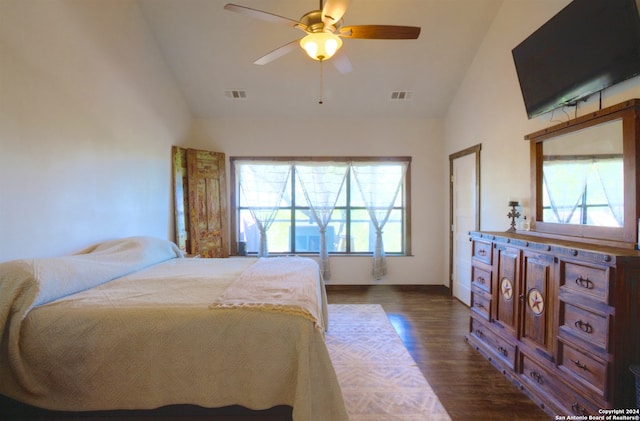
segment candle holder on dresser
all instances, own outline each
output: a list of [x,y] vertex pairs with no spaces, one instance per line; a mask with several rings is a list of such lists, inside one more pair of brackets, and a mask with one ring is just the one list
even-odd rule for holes
[[509,201],[509,205],[511,209],[507,215],[507,217],[511,218],[511,222],[510,227],[506,232],[515,232],[516,230],[516,221],[515,223],[516,218],[520,217],[521,214],[518,212],[517,207],[519,206],[519,202],[517,201]]

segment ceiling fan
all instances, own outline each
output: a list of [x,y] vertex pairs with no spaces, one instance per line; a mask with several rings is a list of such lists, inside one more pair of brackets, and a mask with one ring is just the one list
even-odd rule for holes
[[[331,59],[342,45],[342,38],[377,39],[417,39],[420,33],[421,27],[389,25],[367,25],[343,26],[343,18],[350,0],[326,0],[323,6],[323,0],[319,0],[319,9],[308,12],[298,20],[291,19],[260,10],[234,4],[225,4],[224,9],[259,19],[300,29],[306,33],[304,37],[281,46],[259,58],[254,63],[260,65],[266,64],[281,57],[294,50],[299,45],[304,49],[309,57],[322,62]],[[343,73],[351,72],[351,63],[345,55],[341,55],[333,61],[336,68]]]

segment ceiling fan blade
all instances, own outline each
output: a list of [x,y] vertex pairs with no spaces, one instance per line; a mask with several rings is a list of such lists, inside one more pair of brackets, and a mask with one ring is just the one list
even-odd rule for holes
[[254,9],[247,7],[229,3],[224,6],[224,9],[246,15],[255,18],[275,23],[282,24],[292,27],[299,27],[305,31],[307,27],[304,24],[296,20],[291,19],[260,10]]
[[321,17],[325,25],[334,25],[341,20],[347,9],[349,4],[349,0],[327,0],[322,8],[322,13]]
[[388,25],[357,25],[355,26],[347,26],[340,29],[339,35],[344,38],[375,39],[417,39],[420,33],[421,29],[420,27]]
[[334,66],[339,72],[343,74],[350,73],[353,69],[352,65],[347,55],[343,52],[339,51],[331,60]]
[[296,49],[299,45],[300,40],[294,40],[273,50],[255,61],[254,64],[260,65],[264,65],[277,59],[287,54]]

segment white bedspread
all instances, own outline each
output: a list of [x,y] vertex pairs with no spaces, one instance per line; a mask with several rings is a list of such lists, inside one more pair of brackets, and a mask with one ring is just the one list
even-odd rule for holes
[[[347,420],[342,396],[324,340],[323,332],[305,317],[293,316],[286,312],[236,308],[214,309],[209,308],[245,270],[250,270],[257,260],[250,258],[213,259],[178,259],[174,258],[111,280],[114,272],[106,271],[100,275],[78,283],[83,287],[62,288],[54,300],[48,288],[33,285],[33,281],[22,279],[7,282],[6,264],[0,264],[0,320],[3,333],[0,352],[0,393],[30,404],[50,409],[82,411],[109,409],[149,409],[171,404],[193,404],[205,407],[219,407],[238,404],[253,409],[264,409],[279,405],[292,405],[294,420]],[[317,305],[322,315],[324,302]],[[23,267],[16,271],[26,277]]]
[[318,329],[324,330],[326,321],[322,317],[322,303],[319,299],[319,271],[317,263],[310,258],[292,257],[280,257],[276,258],[262,258],[242,273],[210,307],[215,308],[243,308],[264,311],[279,312],[301,316],[313,322]]

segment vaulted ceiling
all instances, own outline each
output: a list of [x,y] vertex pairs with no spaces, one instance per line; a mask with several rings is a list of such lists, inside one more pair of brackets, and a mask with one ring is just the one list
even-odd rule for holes
[[[138,0],[144,16],[194,115],[199,118],[304,118],[317,116],[339,118],[438,118],[445,114],[503,0],[351,0],[344,18],[344,25],[381,24],[418,26],[422,28],[418,40],[381,40],[345,39],[339,54],[345,54],[351,63],[352,71],[343,75],[329,61],[322,64],[307,57],[301,47],[266,65],[254,65],[253,61],[278,47],[305,35],[298,29],[224,10],[224,4],[231,2],[297,20],[307,12],[319,8],[318,0]],[[407,92],[408,100],[392,100],[392,92]],[[233,99],[232,91],[244,91],[247,98]]]

